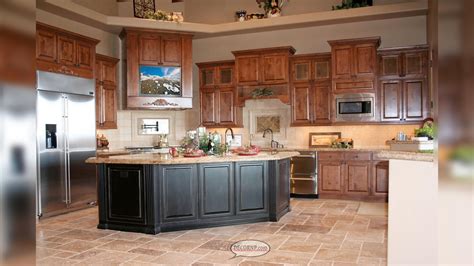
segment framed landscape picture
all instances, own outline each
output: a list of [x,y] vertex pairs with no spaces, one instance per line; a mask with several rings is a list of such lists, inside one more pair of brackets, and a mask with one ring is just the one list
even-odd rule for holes
[[311,148],[322,147],[331,147],[333,141],[337,139],[341,138],[341,132],[323,132],[319,133],[309,133],[309,145]]
[[182,92],[181,81],[181,67],[154,66],[149,66],[141,65],[139,69],[140,73],[139,88],[140,95],[153,96],[180,96]]

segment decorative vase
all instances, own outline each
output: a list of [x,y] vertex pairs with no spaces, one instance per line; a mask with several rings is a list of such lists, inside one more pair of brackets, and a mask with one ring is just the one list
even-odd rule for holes
[[270,9],[267,13],[267,17],[269,18],[280,17],[281,15],[281,10],[278,8],[273,8],[275,9]]

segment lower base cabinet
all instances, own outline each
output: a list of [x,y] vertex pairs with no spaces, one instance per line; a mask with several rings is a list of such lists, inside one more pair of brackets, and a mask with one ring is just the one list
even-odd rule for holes
[[319,198],[324,198],[347,199],[375,201],[388,201],[388,180],[389,176],[388,167],[388,161],[384,161],[372,160],[372,153],[367,152],[347,151],[334,151],[329,152],[319,152],[318,169]]
[[290,195],[289,191],[290,163],[289,158],[278,161],[258,161],[219,163],[174,165],[99,165],[99,228],[141,232],[154,234],[164,231],[169,231],[264,221],[277,221],[290,210]]

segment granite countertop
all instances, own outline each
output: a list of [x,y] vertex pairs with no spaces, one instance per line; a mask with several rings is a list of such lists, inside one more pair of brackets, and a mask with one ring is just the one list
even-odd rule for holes
[[[424,152],[417,152],[401,151],[391,150],[387,147],[388,148],[376,147],[366,147],[368,148],[360,147],[350,149],[332,148],[327,148],[323,147],[319,148],[310,148],[306,147],[298,148],[290,148],[277,149],[280,151],[307,151],[330,152],[371,152],[379,159],[385,160],[394,159],[405,160],[424,161],[433,162],[435,158],[434,153]],[[268,149],[261,149],[264,150],[270,150]]]
[[173,164],[183,164],[206,163],[231,162],[244,161],[259,161],[278,160],[290,158],[299,154],[298,152],[290,151],[283,151],[275,154],[272,154],[268,152],[261,152],[260,154],[253,156],[245,156],[233,155],[218,157],[220,156],[207,156],[195,158],[189,158],[181,157],[173,158],[168,154],[146,153],[144,154],[122,155],[106,157],[92,157],[86,160],[86,163],[103,164],[101,163],[112,164],[162,164],[166,165]]
[[98,149],[96,152],[96,156],[99,157],[104,157],[121,155],[125,155],[130,154],[130,151],[125,149],[117,149],[113,150],[107,149],[101,149],[103,150]]
[[435,161],[435,157],[434,153],[424,152],[415,152],[401,151],[387,150],[383,150],[378,152],[377,153],[377,158],[380,159],[385,159],[389,160],[392,159],[403,160],[418,161],[433,162]]

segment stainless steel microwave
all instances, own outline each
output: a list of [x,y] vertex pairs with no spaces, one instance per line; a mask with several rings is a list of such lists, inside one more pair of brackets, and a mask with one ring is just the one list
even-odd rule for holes
[[361,121],[371,121],[375,120],[375,94],[371,93],[361,93],[359,94],[341,94],[335,95],[336,107],[336,120],[341,122],[346,121],[356,122]]

